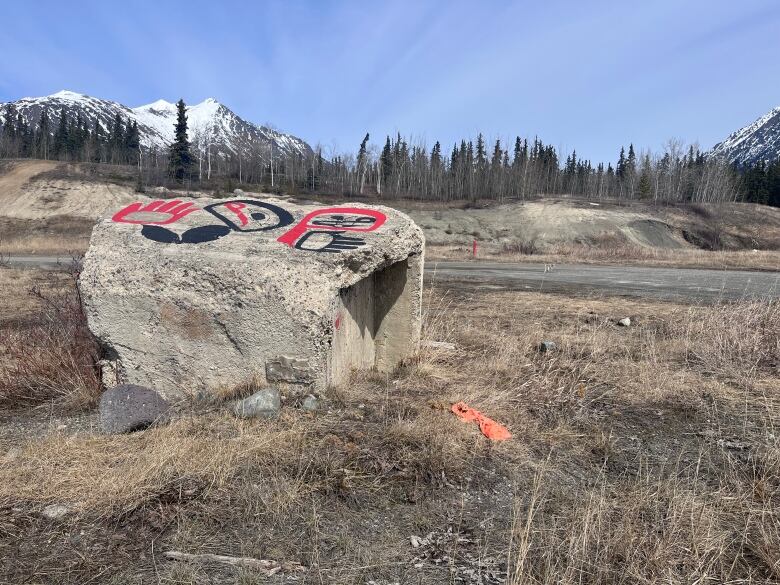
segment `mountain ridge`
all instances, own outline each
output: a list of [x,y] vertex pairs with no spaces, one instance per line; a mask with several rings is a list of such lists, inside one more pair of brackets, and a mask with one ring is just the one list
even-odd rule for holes
[[714,146],[710,152],[713,156],[718,156],[738,165],[753,165],[763,161],[769,164],[780,157],[780,106],[772,109],[749,124],[732,133],[726,138]]
[[[0,122],[5,124],[8,112],[11,108],[22,115],[23,120],[29,125],[37,124],[43,109],[47,111],[52,129],[56,128],[62,109],[70,120],[74,120],[79,113],[93,125],[97,120],[103,130],[108,131],[116,115],[120,115],[124,122],[132,121],[138,123],[140,143],[143,148],[163,150],[173,141],[176,112],[175,104],[162,99],[136,107],[129,107],[121,103],[67,90],[61,90],[51,95],[39,97],[25,97],[15,101],[0,103]],[[270,158],[272,149],[275,156],[310,155],[312,150],[308,143],[297,137],[260,125],[245,120],[214,98],[209,97],[197,104],[187,106],[188,124],[188,137],[194,149],[226,158],[254,153],[265,159]]]

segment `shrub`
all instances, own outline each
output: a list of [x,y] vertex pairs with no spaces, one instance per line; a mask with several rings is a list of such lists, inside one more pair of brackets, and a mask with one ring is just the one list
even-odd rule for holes
[[83,312],[80,298],[75,285],[63,291],[45,294],[35,288],[31,293],[42,302],[42,308],[31,324],[19,323],[0,331],[0,348],[3,358],[0,364],[0,402],[12,404],[32,404],[52,400],[61,401],[67,408],[78,409],[87,408],[95,404],[100,394],[101,388],[98,370],[96,366],[99,355],[98,347],[87,327],[86,318]]
[[511,254],[532,255],[539,254],[540,250],[535,239],[528,240],[509,242],[502,244],[501,253],[504,254]]

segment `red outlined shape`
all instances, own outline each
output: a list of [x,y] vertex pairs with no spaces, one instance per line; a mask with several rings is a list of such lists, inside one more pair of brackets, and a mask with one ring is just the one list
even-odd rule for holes
[[[375,230],[385,223],[387,217],[382,213],[372,209],[341,207],[335,207],[316,210],[308,214],[297,224],[276,240],[279,242],[285,244],[291,247],[309,230],[321,230],[326,229],[339,232],[346,231],[367,232]],[[355,215],[373,218],[374,222],[369,225],[361,226],[339,225],[333,225],[332,223],[320,224],[315,223],[315,219],[319,216],[330,215],[342,215]]]
[[[148,225],[166,225],[176,222],[190,213],[199,209],[191,202],[183,202],[180,200],[167,201],[163,200],[157,200],[145,205],[141,202],[137,202],[129,205],[113,215],[112,221],[122,223]],[[157,221],[151,220],[141,220],[127,219],[128,216],[136,213],[151,213],[168,214],[169,218]]]
[[230,203],[225,203],[225,207],[236,215],[238,219],[242,226],[246,226],[248,223],[248,219],[242,210],[246,208],[246,204],[239,202],[228,202]]

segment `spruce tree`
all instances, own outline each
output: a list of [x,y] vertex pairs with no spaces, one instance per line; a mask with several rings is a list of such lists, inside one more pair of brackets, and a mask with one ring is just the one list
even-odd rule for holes
[[621,147],[619,158],[616,168],[615,173],[617,177],[622,178],[625,172],[626,160],[625,155],[625,151],[624,147]]
[[48,159],[49,155],[50,125],[48,113],[47,109],[45,107],[41,112],[36,138],[36,148],[38,156],[44,159]]
[[68,122],[65,108],[63,107],[60,112],[58,127],[55,133],[54,140],[54,156],[60,158],[66,154],[68,145]]
[[182,98],[176,103],[177,111],[177,120],[175,124],[175,138],[169,149],[169,174],[176,182],[181,183],[186,179],[190,179],[190,174],[193,161],[189,142],[187,138],[187,122],[186,107]]
[[380,158],[381,162],[381,166],[382,180],[385,185],[387,185],[393,170],[393,162],[392,157],[393,149],[389,134],[388,136]]

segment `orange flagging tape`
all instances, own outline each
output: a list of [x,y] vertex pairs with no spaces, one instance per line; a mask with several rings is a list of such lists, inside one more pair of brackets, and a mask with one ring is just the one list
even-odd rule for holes
[[466,422],[476,421],[479,425],[481,433],[488,438],[495,441],[501,441],[510,439],[512,435],[507,428],[486,416],[479,411],[470,407],[463,402],[460,402],[452,405],[451,411],[456,415]]

